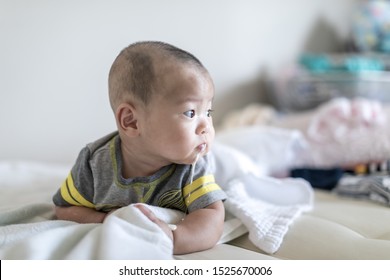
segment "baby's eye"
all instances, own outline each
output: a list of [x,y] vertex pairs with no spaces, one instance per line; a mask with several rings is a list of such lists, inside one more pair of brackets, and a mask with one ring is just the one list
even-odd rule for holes
[[207,111],[207,117],[211,117],[213,112],[215,111],[213,110],[211,110],[211,109]]
[[192,118],[195,117],[195,110],[189,110],[183,113],[186,117]]

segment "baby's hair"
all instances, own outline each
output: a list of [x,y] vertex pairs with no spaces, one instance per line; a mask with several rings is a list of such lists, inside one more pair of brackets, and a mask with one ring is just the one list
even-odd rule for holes
[[155,65],[157,59],[175,59],[179,62],[186,63],[196,67],[202,71],[207,72],[200,60],[190,53],[167,43],[156,41],[142,41],[130,45],[121,51],[113,63],[109,73],[109,93],[111,105],[114,111],[119,102],[126,100],[126,96],[134,96],[140,100],[146,105],[148,103],[156,85],[156,69]]

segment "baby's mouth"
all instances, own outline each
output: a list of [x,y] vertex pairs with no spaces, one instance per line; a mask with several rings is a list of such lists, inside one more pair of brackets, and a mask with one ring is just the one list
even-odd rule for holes
[[202,144],[197,147],[197,152],[200,153],[204,152],[206,150],[207,146],[207,144],[205,143]]
[[203,156],[205,151],[206,151],[207,145],[206,143],[203,143],[199,145],[195,148],[195,158],[192,164],[195,164],[199,159],[199,158]]

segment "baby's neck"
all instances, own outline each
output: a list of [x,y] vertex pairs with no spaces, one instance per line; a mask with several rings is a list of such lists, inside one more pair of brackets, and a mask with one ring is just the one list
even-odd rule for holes
[[140,177],[145,177],[150,176],[154,174],[159,170],[170,163],[161,163],[156,160],[149,158],[147,154],[139,152],[139,149],[134,149],[127,147],[122,143],[121,146],[122,168],[122,176],[127,179],[131,178]]

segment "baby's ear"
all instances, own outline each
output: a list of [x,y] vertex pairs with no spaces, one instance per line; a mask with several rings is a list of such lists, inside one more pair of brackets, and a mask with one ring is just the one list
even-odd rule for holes
[[123,103],[118,106],[118,107],[116,111],[116,119],[118,127],[118,129],[122,130],[125,133],[130,136],[137,136],[138,134],[138,125],[137,116],[135,108],[131,104],[127,103]]

